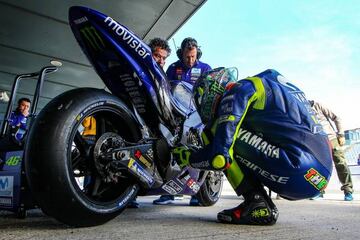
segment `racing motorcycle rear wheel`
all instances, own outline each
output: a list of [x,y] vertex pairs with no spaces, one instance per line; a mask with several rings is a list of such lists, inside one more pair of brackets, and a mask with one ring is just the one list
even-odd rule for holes
[[[91,88],[81,88],[64,93],[55,98],[40,112],[31,128],[27,141],[25,152],[25,158],[26,174],[36,201],[45,213],[70,226],[82,227],[102,224],[114,218],[124,210],[128,202],[136,196],[139,186],[125,170],[118,169],[100,157],[115,148],[123,146],[125,141],[136,142],[141,138],[141,133],[133,115],[122,101],[105,91]],[[85,118],[92,116],[96,121],[96,135],[92,140],[87,139],[81,134],[82,128],[81,124]]]

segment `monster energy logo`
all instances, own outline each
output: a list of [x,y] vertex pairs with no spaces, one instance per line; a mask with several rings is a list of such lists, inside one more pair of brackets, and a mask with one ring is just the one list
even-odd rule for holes
[[225,90],[225,88],[218,83],[214,81],[210,86],[210,91],[212,92],[216,92],[218,94],[222,94]]
[[102,51],[105,46],[104,42],[100,35],[98,33],[96,29],[92,26],[88,27],[85,27],[80,30],[81,33],[89,44],[93,50],[98,51]]

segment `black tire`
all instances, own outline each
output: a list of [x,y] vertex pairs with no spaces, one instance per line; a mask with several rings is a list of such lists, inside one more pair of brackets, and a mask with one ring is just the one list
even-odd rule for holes
[[[94,165],[93,146],[83,139],[79,131],[79,127],[83,119],[88,116],[94,116],[98,124],[96,137],[109,132],[114,132],[126,140],[132,142],[138,141],[141,136],[139,129],[134,117],[123,102],[114,96],[102,90],[89,88],[81,88],[66,92],[53,99],[38,115],[31,129],[27,140],[25,152],[25,165],[27,177],[33,194],[38,204],[45,213],[61,222],[71,226],[82,227],[98,225],[107,222],[122,212],[126,206],[136,195],[139,188],[138,184],[130,178],[124,177],[121,181],[115,182],[104,181]],[[83,179],[83,184],[78,181]]]
[[201,206],[211,206],[215,204],[219,199],[221,194],[223,183],[223,174],[222,172],[214,171],[210,171],[206,177],[205,181],[200,188],[201,189],[197,192],[196,197],[198,200]]

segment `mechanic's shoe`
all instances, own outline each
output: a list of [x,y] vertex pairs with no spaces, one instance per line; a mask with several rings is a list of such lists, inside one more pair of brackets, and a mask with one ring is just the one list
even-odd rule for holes
[[[266,201],[264,197],[259,194],[255,194],[251,200],[245,201],[237,207],[231,209],[225,210],[217,214],[217,218],[220,222],[237,224],[256,225],[272,225],[276,223],[279,214],[277,209],[275,205],[271,202],[270,204]],[[269,206],[272,205],[273,207]]]
[[178,195],[178,194],[174,196],[174,200],[183,200],[184,198],[184,196],[182,195]]
[[348,192],[346,192],[344,196],[344,201],[352,201],[353,199],[352,193]]
[[133,200],[130,202],[129,203],[127,206],[127,208],[139,208],[140,207],[139,203],[135,200]]
[[158,205],[167,205],[173,203],[174,199],[174,196],[172,195],[164,195],[160,196],[160,198],[154,200],[153,203],[153,204]]
[[191,206],[200,206],[199,200],[194,196],[191,196],[191,198],[189,204]]
[[316,196],[309,199],[311,200],[322,200],[324,198],[323,193],[321,193]]

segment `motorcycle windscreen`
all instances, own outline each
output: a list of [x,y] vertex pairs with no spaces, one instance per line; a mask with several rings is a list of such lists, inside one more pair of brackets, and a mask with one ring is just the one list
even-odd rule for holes
[[[69,20],[71,28],[79,44],[98,74],[104,82],[108,89],[115,95],[120,97],[135,107],[137,111],[143,118],[147,124],[153,125],[157,125],[159,121],[167,123],[173,126],[177,124],[174,115],[177,112],[172,104],[169,84],[167,83],[166,78],[155,62],[152,57],[150,48],[145,44],[133,33],[125,27],[103,14],[92,9],[81,7],[71,7],[69,11]],[[159,119],[154,118],[154,110],[158,112]]]

